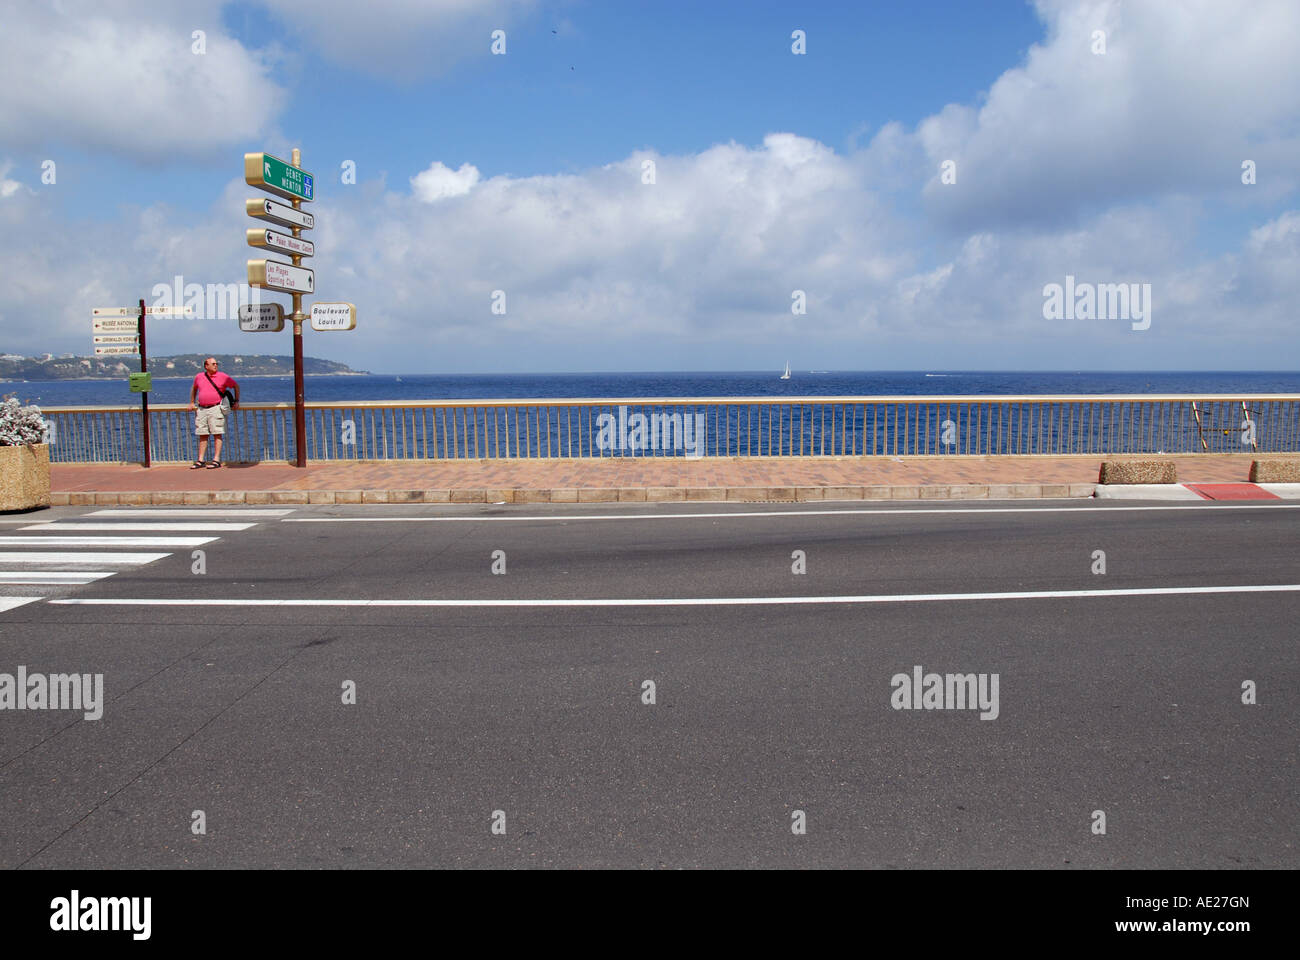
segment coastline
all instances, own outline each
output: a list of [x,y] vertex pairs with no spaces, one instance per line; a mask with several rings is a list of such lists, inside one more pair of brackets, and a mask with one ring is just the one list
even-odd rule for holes
[[[0,383],[55,383],[88,382],[109,383],[118,381],[123,378],[119,376],[107,377],[59,378],[36,380],[15,380],[0,378]],[[304,373],[304,377],[363,376],[370,376],[374,375],[361,371],[349,371],[345,372],[313,373]],[[243,374],[235,379],[258,379],[291,378],[295,375],[290,371],[285,373],[269,374]],[[175,380],[184,381],[193,379],[187,375],[179,376],[154,376],[153,380]]]

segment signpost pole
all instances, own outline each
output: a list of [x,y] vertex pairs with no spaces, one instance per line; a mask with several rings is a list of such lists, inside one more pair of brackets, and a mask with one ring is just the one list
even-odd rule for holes
[[[151,468],[151,456],[150,429],[148,405],[148,392],[144,390],[141,394],[142,404],[142,431],[144,451],[143,464],[145,468]],[[146,330],[146,307],[144,299],[139,299],[139,307],[138,332],[140,356],[140,373],[147,373]]]
[[[294,359],[295,422],[296,446],[296,466],[300,468],[306,467],[304,361],[302,326],[305,316],[302,311],[302,294],[295,291],[292,295],[293,314],[292,312]],[[301,150],[295,147],[292,152],[292,165],[301,168]],[[301,266],[302,258],[299,254],[291,257],[294,266]],[[301,210],[303,201],[295,198],[292,202],[294,209]],[[294,225],[292,232],[293,237],[301,237],[302,229]]]

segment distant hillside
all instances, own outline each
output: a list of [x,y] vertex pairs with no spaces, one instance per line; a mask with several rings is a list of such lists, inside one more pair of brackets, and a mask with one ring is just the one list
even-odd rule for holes
[[[74,355],[34,357],[29,358],[5,354],[0,356],[0,380],[22,380],[115,379],[139,370],[139,358],[130,356],[78,357]],[[241,376],[293,375],[293,358],[284,356],[216,354],[221,369],[237,379]],[[156,377],[192,377],[201,372],[203,362],[209,354],[150,356],[149,371]],[[309,357],[304,357],[304,374],[363,375],[365,371],[356,371],[341,363]]]

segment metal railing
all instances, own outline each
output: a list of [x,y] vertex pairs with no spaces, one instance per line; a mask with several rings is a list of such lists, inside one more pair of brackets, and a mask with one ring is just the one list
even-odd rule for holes
[[[379,460],[658,457],[1098,455],[1176,453],[1275,453],[1300,451],[1300,395],[921,396],[855,397],[570,399],[307,403],[307,459],[322,461]],[[50,407],[43,411],[52,429],[51,459],[55,462],[132,462],[142,460],[141,415],[136,406]],[[292,461],[296,456],[292,403],[247,403],[228,418],[224,459],[230,462]],[[187,462],[196,452],[192,415],[183,404],[150,406],[153,460]]]

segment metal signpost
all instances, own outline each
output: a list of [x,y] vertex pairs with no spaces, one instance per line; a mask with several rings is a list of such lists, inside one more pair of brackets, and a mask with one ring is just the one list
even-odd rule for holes
[[[314,200],[314,176],[301,169],[301,150],[294,148],[291,165],[266,153],[245,153],[245,183],[291,201],[291,209],[268,201],[247,200],[246,210],[251,216],[275,221],[291,227],[293,240],[301,240],[301,230],[314,227],[314,217],[301,211],[301,203]],[[294,355],[296,466],[306,467],[305,390],[303,372],[302,295],[314,292],[314,273],[301,267],[302,258],[311,254],[291,252],[292,266],[273,260],[251,260],[247,261],[248,285],[291,293]],[[245,233],[247,242],[256,246],[267,244],[254,244],[254,235],[265,235],[271,231],[250,230]]]
[[145,324],[146,316],[193,317],[193,309],[185,306],[165,307],[147,307],[142,298],[136,307],[104,307],[92,309],[93,346],[95,355],[140,355],[140,373],[129,376],[131,391],[141,393],[142,415],[143,465],[148,469],[151,465],[151,450],[148,408],[148,391],[152,383],[147,368],[146,329]]
[[[280,253],[290,257],[292,264],[272,259],[248,259],[247,264],[247,281],[250,286],[291,294],[292,300],[291,321],[293,325],[296,456],[296,467],[306,467],[306,433],[302,324],[307,318],[302,309],[302,296],[316,293],[314,270],[302,267],[302,258],[315,255],[314,243],[302,238],[301,231],[315,227],[315,216],[302,210],[302,203],[315,200],[314,177],[301,168],[301,150],[294,148],[290,163],[265,153],[244,154],[245,183],[291,202],[289,206],[267,199],[251,198],[246,200],[245,209],[248,216],[290,229],[291,235],[265,228],[246,229],[246,244],[269,253]],[[240,331],[253,332],[283,330],[284,314],[280,304],[258,304],[239,308]],[[312,329],[354,329],[356,308],[350,304],[316,304],[311,309]],[[344,315],[324,311],[320,316],[331,316],[327,326],[317,326],[317,307],[348,308]]]

